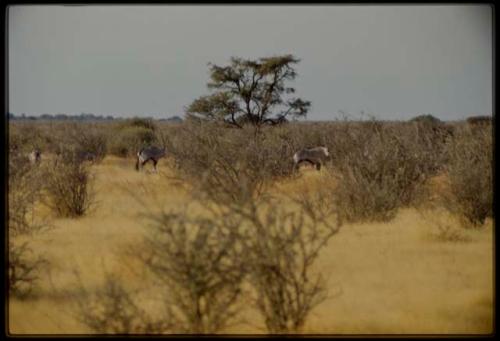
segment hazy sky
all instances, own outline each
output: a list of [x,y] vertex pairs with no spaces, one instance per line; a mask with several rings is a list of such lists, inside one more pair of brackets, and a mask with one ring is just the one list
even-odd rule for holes
[[337,118],[340,110],[357,117],[362,111],[382,119],[407,119],[416,115],[430,113],[444,120],[461,119],[471,115],[492,115],[492,9],[486,5],[423,5],[419,6],[315,5],[245,6],[241,5],[85,6],[17,6],[8,7],[9,71],[9,111],[18,114],[66,113],[70,114],[89,113],[120,116],[154,116],[158,117],[183,116],[185,107],[197,97],[208,94],[208,62],[225,65],[231,56],[254,58],[291,53],[302,60],[296,67],[298,76],[293,83],[297,96],[312,102],[308,120],[323,120]]

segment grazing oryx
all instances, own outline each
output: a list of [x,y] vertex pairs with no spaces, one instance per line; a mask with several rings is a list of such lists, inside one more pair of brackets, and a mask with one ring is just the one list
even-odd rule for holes
[[31,150],[33,151],[29,153],[28,157],[31,164],[39,164],[41,161],[41,152],[40,150],[35,148],[35,149]]
[[137,153],[136,170],[138,171],[143,168],[146,163],[151,160],[153,162],[154,170],[157,171],[156,166],[160,158],[165,157],[166,155],[166,151],[165,147],[161,148],[154,146],[143,148]]
[[307,148],[299,151],[295,153],[293,157],[294,163],[294,170],[298,169],[300,162],[308,162],[315,166],[317,170],[320,170],[322,165],[329,154],[327,147],[321,147]]

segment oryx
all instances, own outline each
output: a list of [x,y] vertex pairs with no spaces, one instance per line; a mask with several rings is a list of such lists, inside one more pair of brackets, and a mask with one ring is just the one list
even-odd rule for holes
[[297,152],[293,155],[294,167],[295,170],[298,169],[300,162],[308,162],[315,166],[317,170],[320,170],[322,165],[327,157],[329,157],[328,147],[320,146],[319,147],[307,148],[301,150]]
[[39,149],[35,148],[29,153],[28,157],[31,164],[39,164],[41,161],[41,152]]
[[160,159],[166,156],[166,148],[164,147],[162,148],[154,146],[151,146],[140,149],[137,154],[136,165],[136,170],[138,171],[143,168],[146,163],[151,160],[153,163],[154,170],[157,171],[157,164]]

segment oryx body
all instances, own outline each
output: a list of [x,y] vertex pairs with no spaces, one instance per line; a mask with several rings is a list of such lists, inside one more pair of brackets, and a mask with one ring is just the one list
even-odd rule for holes
[[41,161],[41,151],[38,149],[34,149],[29,153],[28,157],[31,164],[39,164]]
[[299,151],[295,153],[293,157],[294,163],[294,168],[297,169],[300,163],[304,162],[308,162],[315,166],[317,170],[320,170],[322,165],[326,159],[329,155],[328,149],[326,147],[320,146],[321,147],[306,148]]
[[166,156],[166,149],[154,146],[152,146],[143,148],[137,153],[136,168],[138,171],[143,168],[143,167],[148,161],[152,161],[153,163],[154,170],[157,171],[157,164],[160,159]]

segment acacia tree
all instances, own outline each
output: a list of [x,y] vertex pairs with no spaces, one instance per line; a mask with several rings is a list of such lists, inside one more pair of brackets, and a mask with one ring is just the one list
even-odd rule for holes
[[233,57],[229,66],[220,66],[210,63],[210,81],[207,85],[209,89],[214,90],[213,94],[200,97],[194,101],[186,108],[187,117],[205,120],[214,120],[221,121],[236,127],[241,128],[244,123],[250,123],[258,127],[264,124],[277,124],[286,121],[288,117],[304,117],[312,104],[299,98],[284,96],[295,93],[295,88],[285,86],[285,82],[294,80],[297,74],[293,67],[300,60],[291,55],[284,55],[265,58],[260,58],[256,61]]

